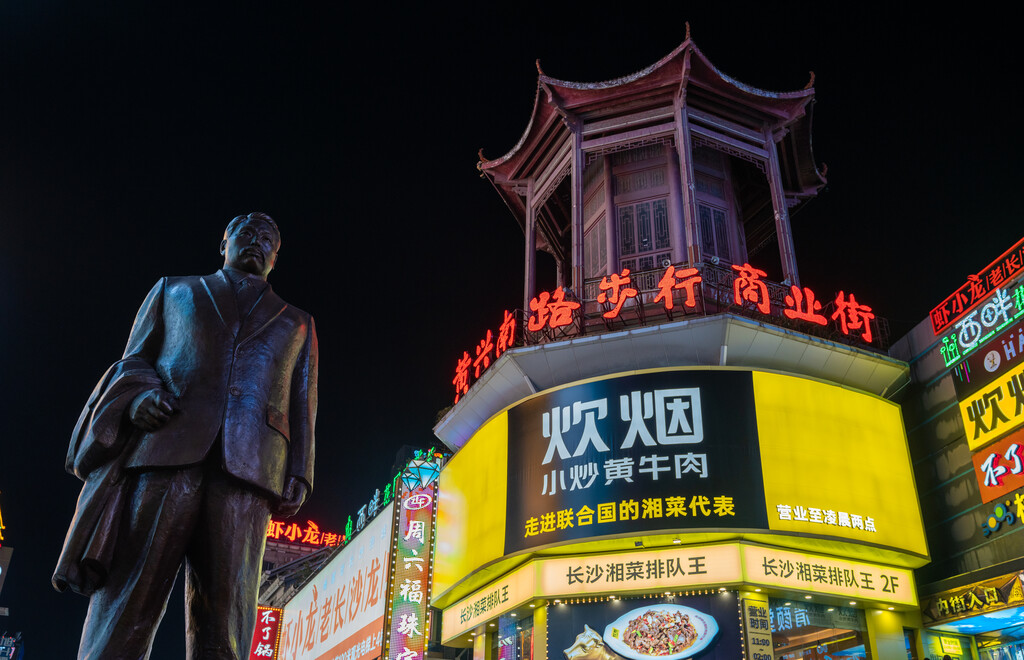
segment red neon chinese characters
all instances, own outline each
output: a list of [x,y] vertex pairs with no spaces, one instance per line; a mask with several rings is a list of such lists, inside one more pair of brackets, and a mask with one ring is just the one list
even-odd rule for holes
[[530,300],[530,309],[536,313],[528,318],[528,329],[535,332],[541,330],[546,326],[554,329],[558,327],[571,325],[573,312],[581,306],[577,302],[565,301],[565,293],[562,287],[558,287],[553,294],[544,291],[537,297]]
[[457,363],[456,374],[452,382],[455,386],[456,393],[455,400],[456,404],[462,395],[468,392],[469,382],[469,368],[472,364],[472,360],[468,353],[464,351],[463,357]]
[[755,303],[758,310],[765,314],[770,314],[770,305],[767,284],[759,278],[768,274],[764,271],[752,267],[748,262],[741,266],[733,265],[732,269],[739,271],[734,281],[734,302],[739,305],[748,302]]
[[627,299],[637,297],[638,291],[634,288],[627,286],[631,281],[629,274],[630,270],[626,267],[621,274],[612,274],[611,277],[604,276],[599,284],[601,292],[596,299],[598,303],[603,304],[607,302],[616,305],[613,309],[603,313],[603,318],[616,318],[619,314],[623,305]]
[[296,523],[292,523],[287,526],[283,533],[284,537],[293,542],[302,535],[303,531],[301,527]]
[[304,535],[302,539],[302,543],[308,543],[317,545],[320,544],[321,533],[317,525],[312,521],[307,521],[308,524]]
[[494,348],[491,331],[487,330],[486,336],[475,349],[476,357],[473,363],[474,369],[474,377],[479,379],[481,368],[486,369],[490,363],[490,353]]
[[653,302],[664,300],[665,309],[671,310],[674,306],[673,297],[673,289],[683,289],[685,293],[684,306],[692,308],[696,306],[694,286],[703,281],[696,268],[688,268],[676,270],[674,265],[669,265],[658,284],[659,292]]
[[495,352],[495,359],[497,359],[502,353],[511,348],[514,342],[515,330],[515,318],[509,311],[505,310],[503,322],[500,327]]
[[844,299],[844,292],[840,291],[835,300],[836,310],[830,317],[834,320],[838,318],[840,322],[842,332],[848,336],[851,330],[862,330],[862,339],[867,343],[871,343],[872,339],[870,321],[875,318],[871,307],[857,303],[853,294],[849,295],[848,299]]
[[807,287],[800,288],[792,284],[790,295],[785,296],[785,302],[791,308],[783,310],[784,315],[791,319],[806,320],[822,326],[827,325],[827,320],[823,315],[815,313],[821,310],[822,306],[811,289]]

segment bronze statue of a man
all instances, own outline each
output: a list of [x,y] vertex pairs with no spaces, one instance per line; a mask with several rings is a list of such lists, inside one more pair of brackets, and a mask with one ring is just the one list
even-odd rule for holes
[[313,484],[314,428],[317,404],[317,339],[311,315],[283,302],[265,281],[276,260],[281,238],[276,223],[264,213],[235,217],[227,226],[221,246],[224,268],[209,276],[162,278],[150,291],[136,317],[123,358],[111,366],[94,390],[73,434],[66,467],[86,482],[53,581],[58,590],[69,588],[91,597],[79,652],[80,660],[147,659],[179,567],[185,561],[186,641],[189,659],[238,659],[247,655],[252,638],[265,537],[271,512],[292,516],[306,499]]

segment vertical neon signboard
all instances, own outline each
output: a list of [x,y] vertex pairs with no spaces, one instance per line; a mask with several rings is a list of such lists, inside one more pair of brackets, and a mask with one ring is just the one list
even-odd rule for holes
[[402,487],[394,536],[393,563],[389,644],[387,656],[390,660],[422,660],[430,630],[429,610],[427,601],[431,586],[433,534],[436,506],[436,482],[425,486],[421,485],[411,489],[406,484]]
[[257,611],[257,620],[249,656],[249,660],[260,660],[264,658],[276,659],[280,637],[280,624],[284,613],[283,609],[263,606],[258,606]]

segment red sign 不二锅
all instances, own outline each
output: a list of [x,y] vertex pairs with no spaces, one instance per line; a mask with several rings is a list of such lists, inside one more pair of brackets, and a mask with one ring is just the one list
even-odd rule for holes
[[990,502],[1024,486],[1024,429],[1020,429],[1007,436],[1000,441],[975,453],[972,457],[982,502]]
[[249,656],[250,660],[276,659],[280,637],[280,624],[283,613],[283,609],[263,606],[257,606],[257,620]]

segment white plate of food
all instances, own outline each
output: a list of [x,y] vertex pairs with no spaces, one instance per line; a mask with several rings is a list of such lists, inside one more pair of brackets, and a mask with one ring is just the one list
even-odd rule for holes
[[603,637],[605,644],[616,653],[632,660],[679,660],[690,657],[706,648],[719,632],[716,620],[709,615],[689,607],[670,604],[657,604],[631,610],[608,625],[605,629]]

